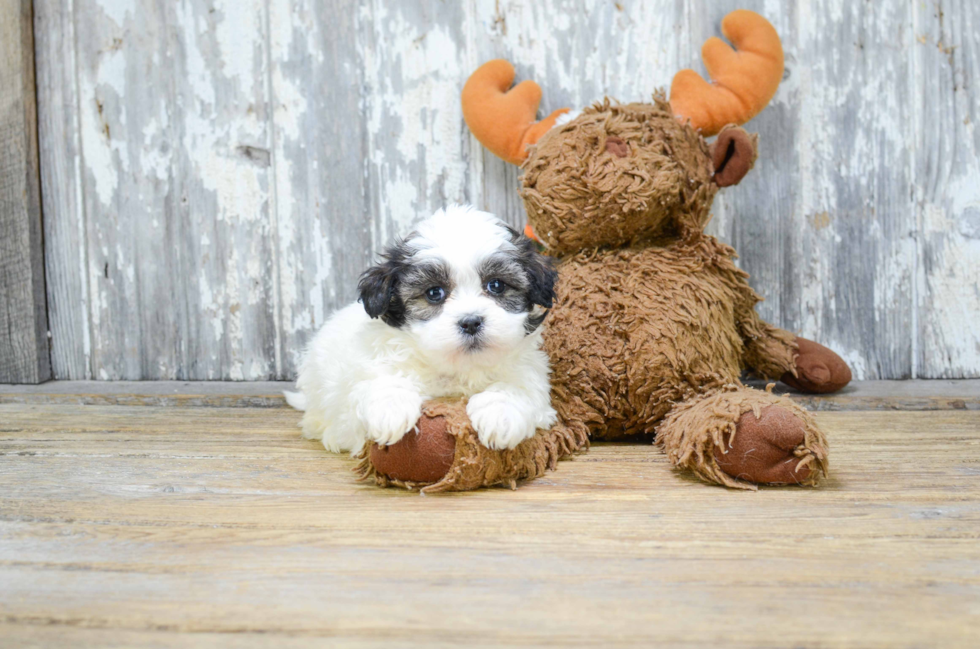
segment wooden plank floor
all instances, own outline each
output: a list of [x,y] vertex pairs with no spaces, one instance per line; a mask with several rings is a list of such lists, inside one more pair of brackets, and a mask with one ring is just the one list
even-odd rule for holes
[[275,407],[78,405],[36,402],[0,404],[0,646],[119,647],[519,646],[906,647],[980,647],[980,410],[818,412],[832,442],[832,477],[822,489],[766,489],[748,494],[706,486],[671,470],[657,450],[647,445],[600,444],[547,477],[519,488],[427,497],[355,483],[350,459],[329,455],[296,434],[297,412]]

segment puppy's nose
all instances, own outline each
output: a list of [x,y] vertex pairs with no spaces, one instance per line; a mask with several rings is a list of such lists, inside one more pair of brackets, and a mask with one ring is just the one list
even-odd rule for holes
[[465,317],[458,322],[459,326],[463,333],[470,335],[474,335],[479,332],[483,324],[483,316],[471,315]]

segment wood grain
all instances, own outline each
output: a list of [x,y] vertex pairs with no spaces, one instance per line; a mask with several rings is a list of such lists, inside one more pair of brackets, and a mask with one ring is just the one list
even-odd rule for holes
[[980,37],[980,7],[973,1],[944,1],[915,5],[915,56],[912,62],[916,88],[914,109],[918,123],[915,164],[915,194],[919,235],[917,284],[919,299],[916,314],[919,329],[915,357],[919,375],[931,377],[980,377],[980,261],[980,132],[976,131],[980,116]]
[[334,310],[355,300],[358,275],[371,264],[377,241],[388,234],[375,233],[369,196],[370,182],[365,167],[368,125],[362,115],[365,52],[358,48],[359,9],[355,3],[342,0],[319,1],[271,0],[268,4],[269,21],[271,93],[274,98],[273,121],[275,147],[272,158],[276,182],[274,187],[279,281],[278,302],[281,336],[278,351],[281,361],[277,377],[292,377],[297,373],[300,355],[309,336]]
[[76,57],[74,15],[71,4],[58,0],[34,0],[35,61],[38,104],[38,127],[42,204],[44,208],[45,267],[48,302],[48,317],[52,340],[72,342],[51,345],[52,369],[55,375],[91,379],[91,336],[89,282],[84,212],[78,92],[75,61]]
[[354,299],[356,277],[385,244],[435,208],[454,201],[472,202],[519,226],[524,222],[515,169],[485,152],[462,123],[457,93],[469,72],[491,56],[513,60],[520,78],[535,78],[543,87],[542,111],[586,105],[607,95],[625,101],[644,101],[684,66],[704,73],[698,50],[730,9],[743,6],[765,14],[782,34],[788,59],[784,82],[769,108],[747,126],[761,134],[760,162],[743,184],[720,193],[709,229],[736,246],[757,290],[767,298],[759,311],[773,323],[827,344],[843,355],[859,379],[980,377],[980,215],[976,80],[980,23],[975,4],[965,0],[780,3],[758,0],[658,0],[597,3],[587,0],[477,2],[314,0],[135,2],[129,9],[108,0],[37,0],[39,96],[54,374],[69,379],[293,379],[302,347],[333,309]]
[[[899,379],[912,377],[915,225],[908,133],[911,123],[913,89],[907,61],[914,55],[909,2],[859,3],[823,0],[809,3],[785,3],[773,22],[784,41],[787,62],[782,85],[770,106],[746,127],[760,132],[760,159],[752,174],[737,189],[721,192],[719,233],[736,247],[757,291],[767,299],[758,309],[762,317],[802,336],[817,340],[843,354],[857,377]],[[700,36],[711,37],[717,22],[708,20]],[[765,2],[744,5],[766,14]],[[744,4],[734,0],[726,5],[729,10]]]
[[980,632],[980,551],[979,412],[817,413],[832,442],[832,479],[821,489],[765,489],[750,495],[707,486],[670,470],[662,454],[650,445],[600,444],[547,477],[511,491],[503,489],[427,497],[355,483],[348,458],[330,455],[297,434],[297,413],[283,409],[0,405],[0,635],[18,646],[345,646],[648,646],[655,644],[749,647],[822,646],[903,647],[970,647]]
[[[0,385],[0,404],[126,405],[207,407],[286,408],[283,390],[294,390],[291,382],[237,382],[111,381],[52,381],[40,386]],[[810,410],[845,411],[880,410],[980,410],[980,380],[908,380],[904,381],[855,381],[837,393],[826,395],[810,395],[798,393],[781,384],[774,387],[777,394],[785,394]],[[749,381],[757,389],[766,389],[766,381]]]
[[50,378],[51,366],[48,345],[43,259],[43,243],[38,162],[37,118],[34,70],[32,6],[31,0],[1,0],[0,5],[0,382],[37,384]]
[[[260,34],[265,24],[264,2],[234,3],[229,8],[204,2],[169,5],[143,1],[131,7],[91,0],[79,0],[70,17],[76,38],[77,90],[83,209],[53,201],[52,230],[82,218],[85,275],[90,295],[87,317],[91,336],[88,371],[78,363],[87,353],[58,352],[59,373],[102,379],[269,378],[276,376],[276,307],[272,296],[276,264],[269,201],[271,140],[265,49],[247,34]],[[61,263],[60,250],[76,243],[71,236],[55,236],[48,266],[55,287],[75,285],[62,276],[79,276],[77,252],[71,251]],[[47,156],[64,160],[75,159],[71,137]],[[52,292],[51,301],[79,301],[79,297]],[[58,10],[50,6],[42,16],[59,17]],[[60,77],[49,60],[49,76]],[[62,109],[45,102],[45,111]],[[51,123],[59,116],[45,112]],[[68,326],[64,335],[77,335]]]

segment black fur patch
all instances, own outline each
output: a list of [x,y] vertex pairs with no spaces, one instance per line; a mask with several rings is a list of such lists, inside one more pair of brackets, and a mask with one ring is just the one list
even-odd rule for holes
[[[405,320],[426,321],[436,317],[442,311],[445,300],[449,298],[454,288],[450,271],[442,261],[434,260],[426,260],[413,265],[402,274],[397,289],[398,296],[404,306]],[[442,302],[434,304],[427,300],[425,294],[428,289],[437,286],[445,289],[445,298]]]
[[535,242],[515,230],[508,228],[511,234],[512,240],[518,250],[518,261],[523,266],[529,282],[528,296],[532,304],[536,304],[551,309],[555,296],[554,286],[558,276],[553,259],[538,252]]
[[529,313],[525,321],[524,326],[525,331],[528,335],[534,332],[544,321],[548,312],[547,310],[542,310],[539,314]]
[[412,252],[406,245],[407,239],[403,239],[387,249],[381,256],[383,261],[362,273],[358,284],[359,298],[370,318],[381,318],[386,324],[398,328],[405,324],[405,305],[398,292],[399,280],[411,267],[410,260]]
[[[524,292],[526,296],[526,305],[524,309],[529,313],[525,325],[525,331],[529,334],[534,332],[542,323],[547,315],[548,309],[552,308],[555,296],[555,284],[558,278],[558,273],[554,266],[554,259],[540,253],[535,242],[514,229],[508,228],[511,235],[512,241],[517,248],[517,255],[516,260],[524,272],[527,284]],[[544,308],[536,313],[534,307],[537,305]]]
[[[520,313],[532,307],[528,296],[530,281],[519,257],[511,252],[498,252],[485,260],[481,265],[479,272],[484,291],[503,309],[512,313]],[[505,290],[500,293],[490,293],[486,287],[487,283],[494,279],[499,280],[505,284]]]

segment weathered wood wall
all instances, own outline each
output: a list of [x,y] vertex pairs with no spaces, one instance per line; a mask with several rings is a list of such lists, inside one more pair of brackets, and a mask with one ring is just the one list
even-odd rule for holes
[[31,0],[0,0],[0,383],[39,383],[50,378],[51,368],[47,334],[48,328],[45,291],[35,94],[32,13]]
[[502,55],[545,88],[542,110],[587,104],[605,94],[625,101],[642,100],[684,66],[702,70],[698,49],[728,10],[744,5],[769,17],[785,40],[786,78],[771,106],[748,126],[761,134],[762,158],[750,178],[719,196],[711,229],[737,247],[757,289],[769,299],[759,309],[769,320],[838,349],[862,378],[980,377],[980,90],[980,7],[972,0],[762,2],[758,0],[508,1],[180,0],[35,0],[47,270],[54,371],[59,378],[265,379],[294,376],[301,346],[332,309],[353,299],[356,277],[383,244],[435,208],[453,201],[471,202],[520,224],[517,171],[482,150],[463,125],[457,96],[467,74],[484,60]]

